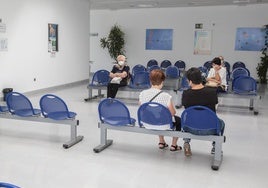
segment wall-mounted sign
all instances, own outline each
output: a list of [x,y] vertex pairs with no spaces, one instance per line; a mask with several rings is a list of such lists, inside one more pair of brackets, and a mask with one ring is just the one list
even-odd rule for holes
[[195,29],[203,29],[203,24],[202,23],[199,23],[195,24]]

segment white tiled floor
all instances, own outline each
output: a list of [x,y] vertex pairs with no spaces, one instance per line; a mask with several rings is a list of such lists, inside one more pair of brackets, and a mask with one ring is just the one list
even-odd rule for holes
[[[83,100],[87,95],[86,86],[82,85],[68,89],[58,90],[52,92],[65,100],[71,110],[77,112],[80,123],[77,132],[85,137],[83,141],[69,149],[62,148],[62,144],[69,138],[69,127],[64,125],[57,125],[24,121],[0,119],[0,181],[13,183],[24,188],[53,188],[57,187],[64,188],[107,188],[176,188],[180,187],[199,188],[225,187],[234,188],[240,187],[247,188],[264,188],[268,187],[267,173],[268,169],[268,151],[266,147],[268,140],[268,101],[267,88],[264,90],[259,115],[255,116],[247,109],[242,110],[235,108],[219,107],[218,115],[226,122],[225,134],[227,139],[223,146],[224,157],[223,162],[219,171],[212,171],[210,167],[211,159],[210,151],[212,143],[192,140],[191,144],[193,156],[187,159],[181,151],[173,153],[168,150],[160,151],[157,146],[158,141],[156,136],[116,131],[108,131],[108,135],[115,143],[110,147],[98,154],[93,152],[93,148],[99,144],[99,130],[97,126],[98,118],[97,109],[98,101],[87,102]],[[43,93],[29,96],[34,106],[38,108],[38,102]],[[138,106],[132,102],[127,104],[135,119]],[[247,104],[247,101],[239,100],[232,101],[225,99],[224,103],[237,104]],[[138,94],[119,93],[119,96],[129,95],[136,96]],[[178,115],[183,111],[179,108]],[[169,143],[172,139],[166,138]],[[179,145],[183,143],[180,138]]]

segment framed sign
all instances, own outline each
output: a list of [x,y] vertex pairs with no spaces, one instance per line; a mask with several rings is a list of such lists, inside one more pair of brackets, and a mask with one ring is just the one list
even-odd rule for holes
[[265,30],[264,30],[261,28],[237,28],[236,34],[235,49],[235,50],[240,51],[261,51],[263,48],[265,44]]
[[54,24],[50,23],[48,25],[48,52],[54,52],[58,51],[58,24]]
[[146,50],[172,50],[173,31],[173,30],[174,29],[146,29]]
[[194,55],[210,55],[211,53],[211,41],[212,35],[210,30],[196,30],[194,36]]

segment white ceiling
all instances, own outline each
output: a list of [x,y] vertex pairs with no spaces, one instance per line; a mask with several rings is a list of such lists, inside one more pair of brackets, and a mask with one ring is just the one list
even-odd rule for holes
[[230,5],[239,6],[251,4],[261,4],[268,3],[268,0],[90,0],[91,4],[91,9],[109,9],[113,10],[120,9],[127,9],[148,8],[159,8],[178,7],[185,7],[206,6],[215,6]]

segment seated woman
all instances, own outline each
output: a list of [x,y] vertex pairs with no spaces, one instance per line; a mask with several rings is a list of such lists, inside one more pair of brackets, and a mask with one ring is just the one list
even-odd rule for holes
[[[144,90],[140,93],[139,98],[139,103],[140,105],[147,102],[156,102],[161,104],[167,107],[171,113],[175,120],[175,122],[173,122],[176,131],[180,131],[181,130],[181,126],[180,117],[174,115],[176,114],[176,113],[172,99],[172,96],[166,92],[161,91],[165,79],[165,75],[163,71],[159,69],[156,69],[151,71],[150,76],[151,88],[146,90]],[[173,137],[172,142],[172,144],[170,148],[170,151],[175,151],[183,149],[179,146],[177,144],[178,137]],[[159,135],[159,149],[163,149],[167,147],[169,146],[167,145],[165,141],[164,136]]]
[[129,66],[126,65],[126,57],[123,55],[119,55],[117,58],[117,64],[114,65],[112,71],[111,70],[109,77],[110,75],[111,80],[107,87],[107,98],[115,98],[116,95],[119,87],[121,87],[126,86],[128,82],[128,78],[130,69]]
[[217,91],[220,92],[225,92],[227,89],[226,71],[225,67],[222,67],[221,59],[217,57],[211,61],[212,65],[212,67],[209,72],[206,81],[207,81],[206,85],[209,86],[213,87],[217,87]]

